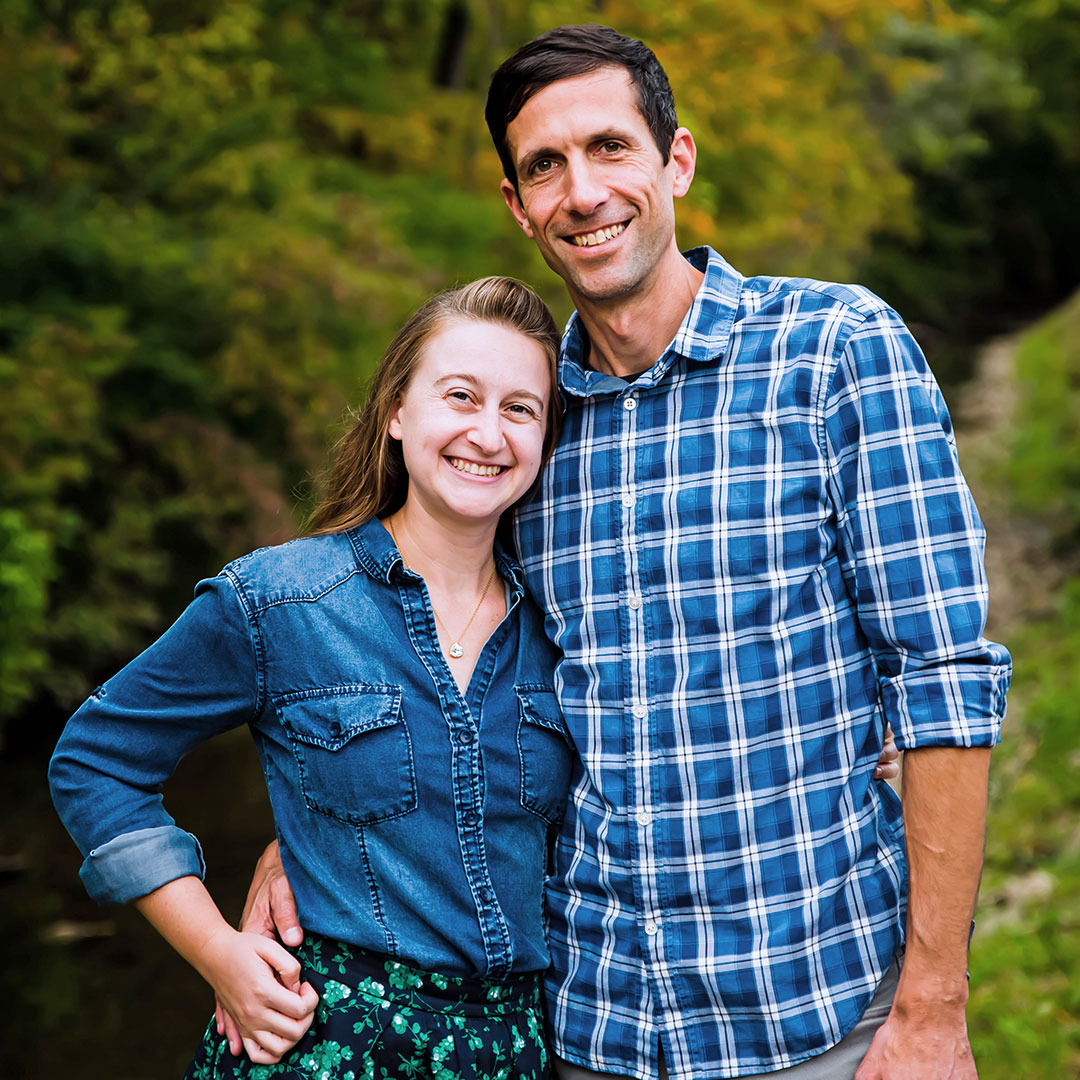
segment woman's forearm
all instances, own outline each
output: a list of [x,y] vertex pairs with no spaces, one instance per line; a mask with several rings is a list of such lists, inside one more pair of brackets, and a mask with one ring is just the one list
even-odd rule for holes
[[184,876],[169,882],[150,893],[133,901],[134,905],[172,947],[209,982],[214,985],[214,940],[235,932],[227,923],[201,880],[194,876]]

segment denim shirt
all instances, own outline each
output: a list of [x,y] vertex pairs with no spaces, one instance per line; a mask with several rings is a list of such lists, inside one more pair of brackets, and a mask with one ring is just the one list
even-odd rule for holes
[[81,875],[91,895],[101,903],[131,900],[183,875],[204,873],[200,845],[165,812],[159,790],[184,754],[213,735],[248,722],[264,769],[284,864],[304,928],[452,975],[498,977],[547,967],[543,903],[548,833],[562,818],[574,754],[552,687],[556,653],[544,634],[540,615],[523,593],[518,568],[500,553],[498,566],[508,585],[508,612],[480,654],[466,693],[462,695],[439,648],[432,608],[422,579],[407,569],[384,527],[374,519],[352,530],[260,550],[231,563],[217,576],[199,583],[192,604],[159,640],[96,691],[68,722],[49,767],[54,803],[85,858]]

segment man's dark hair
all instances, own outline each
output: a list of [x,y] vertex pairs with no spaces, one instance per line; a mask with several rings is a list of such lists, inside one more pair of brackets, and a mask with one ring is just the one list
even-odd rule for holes
[[518,191],[517,173],[506,137],[507,127],[533,95],[552,83],[607,67],[621,67],[627,71],[637,92],[639,110],[646,122],[664,163],[668,161],[677,123],[673,96],[667,76],[653,52],[640,41],[623,36],[606,25],[558,26],[522,46],[499,67],[492,77],[485,112],[486,121],[507,177]]

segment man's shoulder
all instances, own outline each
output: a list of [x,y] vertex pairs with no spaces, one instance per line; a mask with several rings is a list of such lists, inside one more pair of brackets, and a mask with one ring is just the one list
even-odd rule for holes
[[833,311],[839,316],[861,320],[890,309],[888,304],[868,288],[859,284],[834,282],[800,277],[774,276],[760,275],[743,279],[743,300],[748,314],[770,311],[777,307],[790,308],[794,304],[797,311],[804,311],[808,315],[819,315],[824,311]]
[[299,538],[277,545],[260,548],[231,562],[224,567],[222,573],[231,579],[255,611],[281,603],[316,600],[355,574],[359,568],[355,549],[348,532]]

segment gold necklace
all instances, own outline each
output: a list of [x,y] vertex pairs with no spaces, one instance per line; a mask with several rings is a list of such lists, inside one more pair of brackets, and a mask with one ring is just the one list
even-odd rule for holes
[[[464,653],[460,640],[467,633],[480,609],[494,580],[496,573],[496,566],[493,561],[492,569],[479,601],[465,626],[461,632],[452,642],[448,650],[449,657],[456,659],[461,658]],[[411,567],[399,545],[391,518],[387,517],[386,521],[405,568],[411,571]],[[432,611],[437,621],[446,633],[450,635],[449,630],[439,616],[437,611],[431,601]]]

